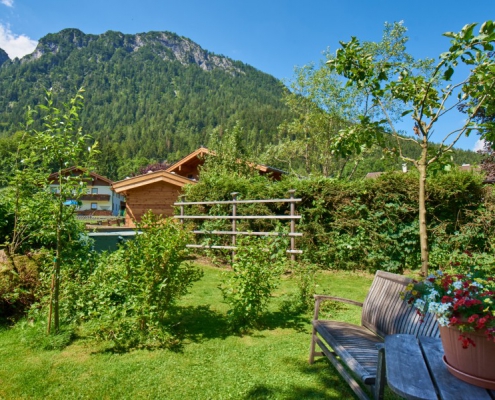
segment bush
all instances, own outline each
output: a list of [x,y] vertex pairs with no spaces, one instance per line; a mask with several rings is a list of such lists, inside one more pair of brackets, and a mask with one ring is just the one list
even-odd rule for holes
[[39,273],[40,265],[43,255],[39,254],[23,256],[13,256],[14,265],[7,257],[3,251],[0,251],[0,322],[13,322],[25,315],[31,306],[39,300],[39,286],[40,288]]
[[281,274],[287,267],[286,258],[287,240],[283,237],[254,237],[247,236],[239,238],[235,255],[232,265],[232,273],[228,274],[229,278],[224,283],[221,288],[225,300],[231,308],[228,313],[231,326],[234,330],[242,330],[256,325],[265,311],[273,290],[278,286]]
[[112,341],[118,350],[140,347],[162,347],[170,343],[171,338],[168,332],[165,320],[177,300],[186,293],[191,285],[201,277],[201,271],[187,262],[188,253],[186,245],[190,240],[190,233],[183,229],[180,223],[171,219],[162,219],[148,212],[137,227],[136,239],[127,242],[116,252],[102,255],[97,267],[88,280],[80,306],[81,318],[90,322],[92,333],[98,338]]

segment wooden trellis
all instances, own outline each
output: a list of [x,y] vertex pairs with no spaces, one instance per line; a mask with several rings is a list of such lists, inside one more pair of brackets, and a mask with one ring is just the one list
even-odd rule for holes
[[[295,221],[302,217],[296,214],[295,203],[302,201],[294,197],[295,190],[290,190],[288,199],[245,200],[237,200],[238,192],[231,193],[233,200],[226,201],[186,202],[184,196],[180,196],[182,200],[173,204],[180,208],[180,215],[173,216],[178,219],[183,223],[186,220],[231,220],[231,230],[214,230],[210,231],[206,230],[194,230],[193,233],[199,235],[220,235],[231,236],[231,245],[218,245],[188,244],[187,247],[192,248],[215,249],[225,249],[232,250],[233,254],[237,248],[236,245],[236,237],[241,235],[254,236],[276,236],[281,234],[277,232],[261,232],[237,231],[237,221],[242,220],[286,220],[290,221],[290,230],[288,234],[290,241],[290,248],[286,251],[291,255],[291,259],[295,261],[295,254],[302,254],[302,250],[296,250],[295,237],[301,237],[303,234],[295,231]],[[257,203],[290,203],[290,211],[289,215],[238,215],[238,204],[254,204]],[[200,205],[220,205],[231,204],[231,215],[187,215],[185,209],[186,206]]]

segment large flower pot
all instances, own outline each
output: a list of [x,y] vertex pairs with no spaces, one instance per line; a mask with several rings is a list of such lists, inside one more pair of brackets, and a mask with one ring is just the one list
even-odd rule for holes
[[444,327],[440,326],[440,333],[445,355],[443,360],[450,373],[462,380],[481,387],[495,390],[495,342],[487,339],[485,335],[480,333],[465,333],[464,335],[475,343],[475,346],[469,344],[468,348],[463,348],[459,339],[461,333],[458,329],[451,327]]

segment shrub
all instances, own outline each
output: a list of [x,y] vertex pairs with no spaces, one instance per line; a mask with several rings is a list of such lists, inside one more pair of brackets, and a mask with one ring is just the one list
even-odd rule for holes
[[162,219],[149,212],[143,218],[137,228],[136,239],[126,242],[117,252],[102,255],[98,265],[85,288],[80,310],[82,318],[90,322],[92,332],[99,338],[112,341],[118,349],[126,349],[138,347],[160,347],[168,345],[171,339],[164,320],[180,296],[186,294],[190,285],[201,277],[201,272],[186,261],[188,256],[186,245],[190,240],[190,233],[183,229],[180,223],[171,219]]
[[32,304],[38,301],[39,289],[39,279],[38,279],[41,254],[22,256],[14,256],[15,264],[13,265],[7,258],[2,251],[0,254],[0,321],[14,321],[25,315],[25,314]]
[[265,311],[273,290],[278,286],[281,274],[287,267],[286,260],[287,239],[283,237],[254,237],[246,236],[239,238],[235,255],[232,265],[232,272],[228,274],[228,278],[221,287],[224,298],[231,308],[228,313],[231,326],[234,330],[242,330],[256,325]]

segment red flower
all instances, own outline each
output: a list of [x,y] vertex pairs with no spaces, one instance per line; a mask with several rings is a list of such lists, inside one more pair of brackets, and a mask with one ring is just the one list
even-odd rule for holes
[[479,315],[475,314],[473,315],[468,318],[468,322],[471,323],[475,322],[478,318],[479,320]]
[[467,337],[463,334],[461,334],[458,340],[461,341],[462,346],[465,350],[466,349],[471,345],[474,347],[476,347],[476,345],[472,339]]
[[453,302],[453,298],[449,296],[443,296],[441,300],[442,303],[448,303]]

